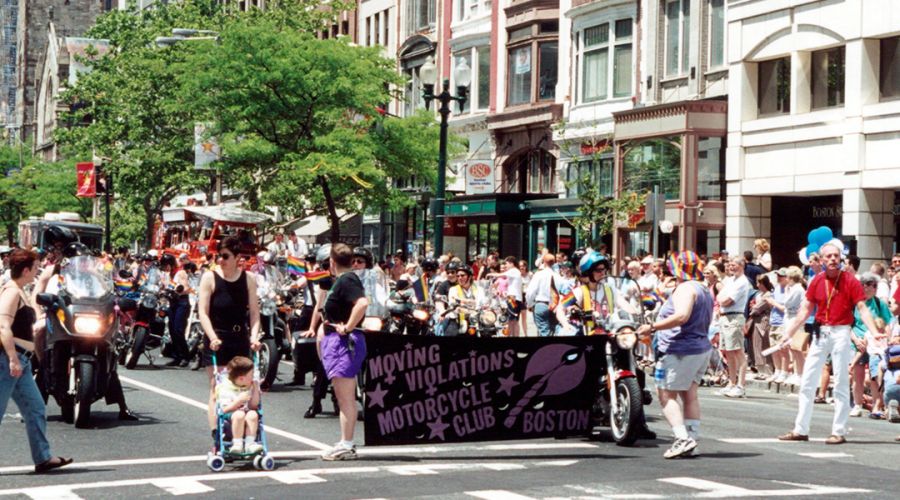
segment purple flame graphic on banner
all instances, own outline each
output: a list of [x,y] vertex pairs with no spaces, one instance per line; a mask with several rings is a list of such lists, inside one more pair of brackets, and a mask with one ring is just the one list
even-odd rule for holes
[[549,396],[563,394],[579,386],[583,380],[586,370],[586,363],[584,355],[579,348],[564,344],[554,344],[542,348],[535,352],[528,363],[523,383],[527,383],[535,377],[541,376],[522,397],[504,421],[504,425],[509,428],[513,426],[518,416],[531,400],[540,396]]

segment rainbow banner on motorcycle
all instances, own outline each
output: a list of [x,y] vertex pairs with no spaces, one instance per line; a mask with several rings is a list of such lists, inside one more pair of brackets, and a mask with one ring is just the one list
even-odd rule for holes
[[427,302],[429,298],[429,291],[426,277],[424,275],[421,277],[412,284],[412,288],[418,302]]
[[299,276],[306,274],[307,270],[306,263],[301,259],[290,255],[287,259],[287,272],[292,275]]
[[589,435],[593,426],[592,409],[597,394],[600,377],[605,370],[605,336],[554,338],[497,338],[410,336],[366,334],[367,354],[365,366],[365,442],[367,446],[493,441]]

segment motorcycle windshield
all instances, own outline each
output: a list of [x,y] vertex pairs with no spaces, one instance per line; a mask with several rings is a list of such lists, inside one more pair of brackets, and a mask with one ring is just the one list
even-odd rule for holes
[[158,268],[152,267],[146,271],[142,285],[142,288],[146,291],[152,293],[159,291],[162,280],[162,275]]
[[66,292],[77,299],[100,298],[111,293],[113,289],[113,282],[110,268],[101,259],[91,256],[80,256],[69,259],[60,272]]

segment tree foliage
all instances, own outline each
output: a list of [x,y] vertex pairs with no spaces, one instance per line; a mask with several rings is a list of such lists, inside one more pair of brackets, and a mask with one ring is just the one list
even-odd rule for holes
[[262,18],[253,24],[230,24],[221,34],[221,44],[200,47],[184,64],[194,72],[181,71],[185,100],[190,99],[194,110],[214,122],[212,133],[217,135],[224,154],[223,168],[230,172],[241,172],[246,193],[259,193],[257,203],[281,206],[287,213],[299,214],[324,209],[331,220],[332,240],[340,239],[338,210],[359,211],[362,205],[378,209],[395,209],[411,202],[408,196],[390,188],[390,179],[412,176],[433,180],[439,133],[433,116],[426,113],[406,118],[383,117],[377,108],[392,99],[391,89],[402,84],[393,62],[380,55],[381,48],[356,47],[343,38],[320,40],[308,32],[298,31],[276,19]]

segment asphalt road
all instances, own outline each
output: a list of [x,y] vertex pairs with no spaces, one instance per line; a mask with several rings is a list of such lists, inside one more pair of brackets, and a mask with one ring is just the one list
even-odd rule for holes
[[[204,462],[210,439],[205,417],[206,373],[142,365],[136,371],[122,371],[127,399],[141,421],[120,423],[114,407],[96,406],[95,428],[79,430],[60,421],[58,407],[52,403],[48,406],[48,431],[54,453],[76,458],[75,465],[42,477],[32,474],[24,425],[8,415],[0,427],[3,451],[0,455],[0,497],[44,499],[165,497],[187,495],[215,498],[487,498],[505,500],[536,498],[624,498],[813,496],[869,498],[893,497],[900,488],[900,443],[894,443],[900,426],[864,418],[854,418],[848,444],[829,447],[822,442],[829,432],[832,409],[827,405],[816,406],[810,443],[781,443],[773,437],[790,429],[796,410],[796,397],[753,390],[742,400],[724,399],[703,388],[702,405],[704,416],[698,458],[665,461],[661,456],[671,442],[671,433],[663,421],[657,403],[648,408],[652,427],[661,438],[624,449],[601,439],[546,440],[384,448],[360,448],[358,461],[330,463],[319,460],[318,454],[338,439],[338,418],[328,414],[309,420],[301,418],[311,400],[310,387],[286,388],[279,384],[263,398],[269,443],[278,464],[274,472],[260,472],[249,466],[229,465],[224,472],[211,473]],[[282,363],[281,377],[288,381],[291,367]],[[361,423],[356,442],[362,443]],[[6,412],[17,413],[14,403]]]

